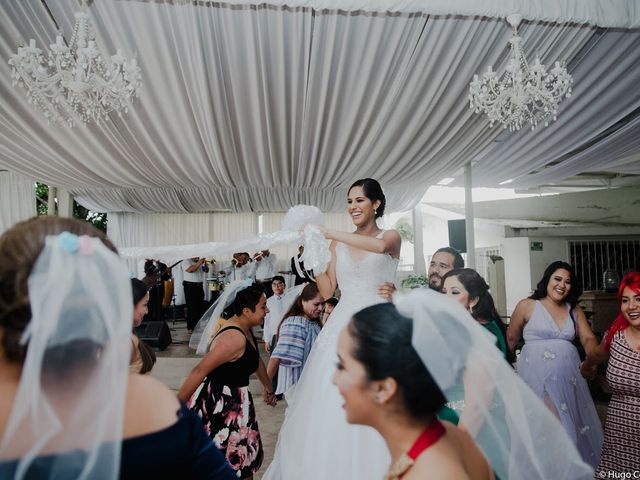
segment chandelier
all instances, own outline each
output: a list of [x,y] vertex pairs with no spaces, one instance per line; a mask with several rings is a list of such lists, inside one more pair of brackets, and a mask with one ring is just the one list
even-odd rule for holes
[[85,125],[92,120],[97,123],[101,120],[106,119],[111,112],[126,113],[133,97],[137,97],[141,82],[140,70],[135,59],[129,61],[123,57],[120,50],[107,61],[103,59],[96,45],[94,33],[90,25],[86,9],[86,0],[82,0],[82,11],[75,12],[75,24],[70,42],[66,44],[60,32],[46,55],[35,45],[35,40],[31,39],[28,46],[19,47],[17,53],[12,55],[9,61],[12,71],[13,85],[20,84],[26,89],[28,102],[41,110],[49,123],[65,123],[72,127],[79,121]]
[[555,122],[559,104],[563,97],[570,97],[573,79],[564,66],[559,62],[548,72],[537,56],[530,67],[521,48],[521,38],[516,32],[522,18],[520,14],[514,14],[507,17],[507,21],[513,28],[513,35],[510,41],[510,58],[503,74],[499,76],[490,65],[481,80],[476,74],[470,84],[469,93],[470,108],[476,113],[485,112],[489,118],[491,127],[497,122],[512,131],[519,130],[525,124],[530,124],[532,131],[542,120],[547,127],[549,122],[548,118],[551,114]]

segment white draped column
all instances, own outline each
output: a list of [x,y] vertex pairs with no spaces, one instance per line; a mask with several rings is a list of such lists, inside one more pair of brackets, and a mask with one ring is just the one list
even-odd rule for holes
[[412,212],[414,239],[414,273],[417,275],[421,275],[426,273],[426,265],[424,256],[422,210],[420,203],[413,208]]
[[57,187],[57,196],[58,216],[68,218],[73,218],[73,197],[67,189]]
[[32,217],[36,215],[35,183],[32,179],[7,171],[0,171],[0,234],[7,230],[16,223]]
[[464,168],[465,192],[465,228],[467,253],[466,266],[469,268],[475,269],[475,249],[474,226],[473,200],[472,193],[472,168],[471,163],[467,163]]

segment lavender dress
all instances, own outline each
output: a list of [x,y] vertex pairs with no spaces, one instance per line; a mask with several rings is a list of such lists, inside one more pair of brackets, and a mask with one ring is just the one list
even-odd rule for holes
[[574,322],[569,313],[569,308],[567,304],[567,317],[561,331],[541,302],[536,300],[533,314],[525,326],[523,333],[525,344],[519,357],[517,369],[522,380],[529,385],[540,398],[554,405],[564,429],[575,444],[583,459],[594,468],[598,465],[603,441],[602,427],[586,382],[579,372],[580,357],[572,342],[576,334]]

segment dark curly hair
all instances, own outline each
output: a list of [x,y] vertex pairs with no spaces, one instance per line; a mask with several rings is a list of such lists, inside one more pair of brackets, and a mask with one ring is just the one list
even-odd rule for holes
[[582,287],[576,275],[573,267],[569,264],[563,261],[555,261],[548,266],[544,272],[542,279],[537,284],[536,289],[530,297],[530,299],[539,300],[547,296],[547,289],[550,279],[554,272],[560,269],[568,271],[570,275],[570,280],[571,288],[565,300],[570,306],[572,311],[576,306],[583,291]]
[[0,344],[4,357],[11,362],[23,363],[26,355],[27,345],[20,345],[20,339],[31,317],[28,287],[28,279],[36,261],[44,247],[46,236],[59,234],[66,231],[78,235],[85,235],[99,238],[111,251],[118,252],[105,234],[89,223],[73,219],[50,216],[33,218],[16,224],[0,237]]
[[364,194],[371,202],[380,201],[380,206],[376,210],[375,218],[378,218],[383,216],[386,205],[386,199],[381,186],[377,180],[370,178],[363,179],[356,180],[349,188],[349,191],[355,187],[362,187]]

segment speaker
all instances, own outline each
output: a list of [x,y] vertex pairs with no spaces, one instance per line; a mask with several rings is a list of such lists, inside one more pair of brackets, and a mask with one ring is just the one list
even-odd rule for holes
[[172,341],[171,333],[168,324],[164,321],[146,321],[134,330],[138,338],[157,351],[165,350],[166,348]]
[[449,220],[448,223],[449,245],[457,250],[461,253],[467,253],[466,238],[465,223],[465,219],[461,219],[459,220]]

